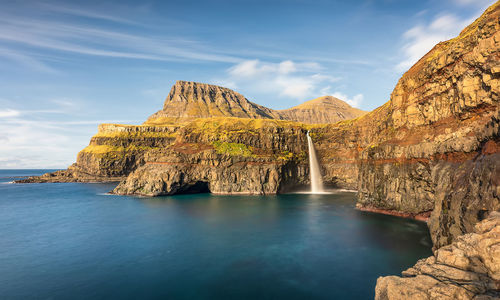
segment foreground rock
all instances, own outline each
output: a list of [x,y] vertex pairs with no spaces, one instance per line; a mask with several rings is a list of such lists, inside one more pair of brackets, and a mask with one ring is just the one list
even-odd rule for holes
[[492,212],[489,218],[475,225],[474,232],[458,237],[455,242],[436,251],[434,256],[418,261],[416,265],[402,273],[403,277],[394,276],[380,277],[377,281],[375,298],[379,300],[396,299],[500,299],[500,212]]

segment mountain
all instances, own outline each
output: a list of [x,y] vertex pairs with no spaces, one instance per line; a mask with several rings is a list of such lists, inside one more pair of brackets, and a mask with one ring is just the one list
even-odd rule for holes
[[324,96],[311,100],[289,109],[275,111],[281,120],[289,120],[311,124],[320,124],[333,123],[344,120],[353,119],[365,114],[366,112],[356,108],[354,108],[345,102],[332,96]]
[[249,118],[274,118],[274,113],[272,110],[249,101],[242,95],[230,89],[214,85],[193,82],[181,81],[177,81],[172,87],[164,103],[163,109],[149,117],[147,121],[167,117],[180,118],[230,117]]
[[326,96],[315,99],[289,109],[283,110],[275,110],[253,103],[240,94],[230,89],[214,85],[184,81],[177,81],[172,88],[164,103],[163,109],[149,117],[145,124],[160,124],[164,121],[170,118],[195,118],[228,117],[267,119],[289,120],[311,124],[330,123],[348,119],[355,118],[365,113],[365,112],[352,107],[348,104],[341,100],[330,96]]

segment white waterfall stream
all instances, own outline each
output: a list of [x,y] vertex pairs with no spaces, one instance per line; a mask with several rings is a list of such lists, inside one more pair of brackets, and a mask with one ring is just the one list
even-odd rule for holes
[[311,187],[311,192],[314,193],[322,193],[324,192],[322,179],[319,166],[314,147],[313,143],[308,130],[307,135],[309,154],[310,175]]

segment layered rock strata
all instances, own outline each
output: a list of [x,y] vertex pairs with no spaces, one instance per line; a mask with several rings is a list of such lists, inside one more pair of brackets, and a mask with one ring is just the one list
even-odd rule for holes
[[206,192],[221,194],[275,194],[308,183],[307,147],[305,142],[307,129],[303,124],[291,123],[274,120],[256,120],[231,118],[219,119],[200,119],[182,128],[175,142],[166,148],[147,152],[145,158],[145,164],[130,174],[113,192],[119,194],[133,194],[154,196],[197,191],[201,188]]
[[422,299],[436,300],[447,299],[500,299],[500,212],[493,212],[487,219],[477,224],[472,233],[461,236],[454,242],[437,250],[434,256],[420,260],[412,267],[402,273],[402,277],[394,276],[381,277],[377,280],[375,300]]

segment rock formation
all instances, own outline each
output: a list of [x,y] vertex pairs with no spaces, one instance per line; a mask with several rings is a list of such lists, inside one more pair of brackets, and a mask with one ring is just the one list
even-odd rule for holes
[[219,194],[273,194],[277,192],[289,190],[294,186],[305,184],[308,165],[306,158],[307,149],[306,138],[307,129],[304,124],[273,120],[262,119],[258,120],[230,118],[211,118],[207,119],[198,119],[182,128],[174,142],[167,147],[146,152],[145,163],[129,175],[126,180],[122,181],[113,192],[119,194],[133,194],[153,196],[166,195],[195,190],[202,186],[204,190]]
[[393,276],[381,277],[377,280],[375,300],[422,299],[433,299],[437,300],[446,299],[500,299],[500,212],[493,212],[487,219],[475,225],[473,233],[466,234],[457,238],[452,244],[442,247],[435,252],[434,256],[420,260],[412,267],[402,273],[403,277]]

